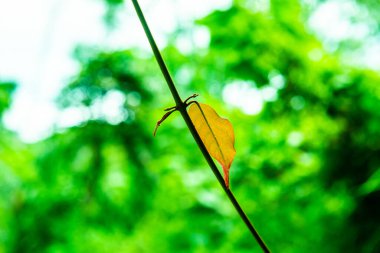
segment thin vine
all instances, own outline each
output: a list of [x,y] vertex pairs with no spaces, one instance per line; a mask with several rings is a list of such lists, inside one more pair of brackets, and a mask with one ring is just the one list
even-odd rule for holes
[[254,227],[230,189],[225,186],[224,180],[213,160],[207,150],[193,124],[187,112],[186,108],[187,102],[182,101],[168,70],[154,39],[146,21],[142,11],[139,5],[137,0],[132,0],[134,7],[145,32],[155,57],[175,101],[176,106],[169,109],[167,117],[174,111],[178,110],[181,114],[186,124],[198,146],[203,155],[218,181],[221,186],[227,195],[232,204],[251,233],[263,251],[263,252],[270,253],[269,249]]

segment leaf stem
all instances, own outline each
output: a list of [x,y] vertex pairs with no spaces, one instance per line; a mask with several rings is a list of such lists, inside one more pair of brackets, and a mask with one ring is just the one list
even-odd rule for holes
[[213,160],[207,150],[194,126],[188,114],[186,109],[186,105],[181,99],[172,79],[164,61],[152,35],[141,9],[139,5],[137,0],[132,0],[134,7],[142,25],[159,66],[162,72],[170,90],[174,99],[178,109],[180,112],[199,148],[211,169],[225,192],[238,213],[245,224],[263,251],[264,252],[269,253],[270,251],[254,227],[236,199],[234,195],[230,189],[226,185],[223,178]]

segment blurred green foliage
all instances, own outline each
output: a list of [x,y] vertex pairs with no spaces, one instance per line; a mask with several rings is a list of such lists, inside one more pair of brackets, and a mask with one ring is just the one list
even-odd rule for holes
[[[199,91],[201,101],[212,105],[218,112],[231,120],[235,129],[237,155],[231,169],[232,190],[273,252],[379,252],[380,245],[380,74],[368,69],[361,69],[345,65],[337,54],[328,53],[305,25],[308,7],[296,0],[283,1],[272,0],[267,8],[258,8],[261,1],[236,1],[229,9],[213,12],[197,22],[194,29],[207,28],[211,37],[208,48],[195,48],[190,52],[181,52],[177,47],[177,36],[172,38],[163,52],[183,97]],[[59,130],[49,138],[31,145],[23,144],[10,132],[1,127],[0,156],[0,252],[261,252],[213,177],[180,117],[172,117],[160,128],[154,141],[151,135],[155,122],[162,114],[161,109],[173,103],[154,60],[135,50],[100,52],[86,48],[78,48],[75,55],[81,65],[81,70],[63,90],[57,102],[64,110],[80,110],[85,115],[82,122],[75,126]],[[272,96],[265,99],[261,113],[253,116],[223,101],[223,94],[231,84],[243,84],[256,91],[271,91]],[[14,84],[0,84],[0,115],[8,107]],[[117,102],[117,113],[110,116],[107,103]]]
[[11,97],[16,87],[16,84],[12,82],[1,82],[0,80],[0,118],[1,118],[4,112],[4,111],[8,109],[11,103]]

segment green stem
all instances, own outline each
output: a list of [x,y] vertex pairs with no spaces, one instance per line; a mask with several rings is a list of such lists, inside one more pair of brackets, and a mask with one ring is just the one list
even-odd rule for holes
[[167,68],[159,50],[151,33],[137,0],[132,0],[134,7],[142,25],[150,44],[156,59],[161,70],[163,74],[177,106],[181,114],[198,146],[207,162],[220,184],[243,221],[260,246],[263,252],[270,252],[270,251],[254,227],[229,188],[226,187],[224,180],[213,160],[207,150],[199,135],[194,126],[186,110],[186,106],[181,99],[172,79]]

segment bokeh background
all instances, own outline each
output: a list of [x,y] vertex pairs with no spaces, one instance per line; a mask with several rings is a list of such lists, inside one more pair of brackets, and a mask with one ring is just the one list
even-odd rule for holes
[[[259,248],[233,208],[202,157],[179,114],[174,114],[161,126],[155,139],[152,135],[155,123],[173,102],[130,2],[121,0],[29,1],[0,1],[0,252],[261,252]],[[229,118],[235,129],[237,154],[231,169],[231,189],[273,252],[380,252],[380,2],[376,0],[346,0],[320,1],[316,0],[154,1],[140,1],[182,97],[200,93],[199,101],[212,105],[223,116]]]

